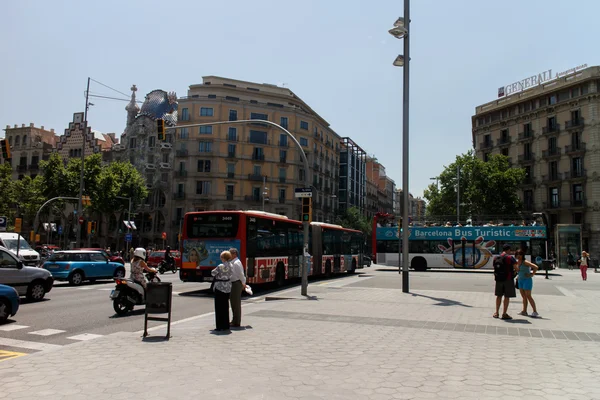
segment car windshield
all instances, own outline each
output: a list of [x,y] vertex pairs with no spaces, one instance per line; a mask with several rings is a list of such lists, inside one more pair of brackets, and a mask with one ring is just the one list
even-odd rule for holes
[[[3,242],[8,249],[12,251],[16,251],[17,249],[17,244],[18,240],[16,239],[2,239]],[[20,250],[33,250],[28,243],[24,240],[20,240],[19,247]]]
[[164,252],[154,252],[150,254],[150,257],[160,257],[158,258],[164,257]]

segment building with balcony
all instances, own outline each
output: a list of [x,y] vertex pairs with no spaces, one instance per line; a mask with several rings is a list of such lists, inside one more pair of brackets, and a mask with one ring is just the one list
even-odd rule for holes
[[[279,214],[296,219],[300,219],[300,200],[294,197],[295,189],[306,185],[305,178],[308,173],[308,184],[313,187],[313,221],[334,221],[337,207],[340,149],[340,139],[325,120],[289,89],[269,84],[261,84],[213,76],[204,76],[202,84],[190,85],[187,96],[179,99],[179,121],[175,140],[174,179],[170,188],[175,210],[171,225],[178,226],[184,214],[189,211],[258,209]],[[298,148],[286,133],[274,126],[262,123],[234,123],[239,120],[268,120],[280,125],[291,133],[302,147],[308,158],[308,172],[304,167]],[[215,122],[231,120],[231,124],[189,127],[185,125]]]
[[339,167],[339,189],[338,193],[339,209],[340,213],[345,213],[347,209],[354,207],[358,209],[362,215],[369,215],[367,204],[367,192],[366,165],[367,155],[365,151],[350,138],[344,137],[341,141]]
[[[526,178],[521,187],[520,194],[526,212],[547,212],[551,229],[558,224],[582,224],[583,247],[593,254],[600,253],[600,161],[597,152],[600,147],[600,67],[596,66],[558,75],[553,79],[531,85],[534,77],[509,86],[512,90],[510,95],[504,96],[505,90],[501,88],[498,99],[476,107],[476,111],[472,119],[473,143],[477,156],[486,161],[491,154],[502,153],[510,158],[512,165],[525,168]],[[514,89],[522,86],[527,88],[518,93]]]
[[385,167],[380,163],[379,163],[375,157],[367,157],[366,166],[366,180],[376,187],[376,212],[392,214],[395,208],[394,203],[394,193],[396,190],[395,182],[386,175]]
[[[47,160],[55,148],[58,138],[53,129],[47,130],[43,126],[36,128],[32,122],[28,126],[22,124],[19,128],[16,124],[11,128],[8,124],[5,129],[5,137],[11,149],[11,162],[13,170],[12,176],[13,180],[22,179],[26,174],[33,178],[40,173],[39,161]],[[0,162],[4,163],[3,158]],[[2,156],[0,153],[0,160]]]

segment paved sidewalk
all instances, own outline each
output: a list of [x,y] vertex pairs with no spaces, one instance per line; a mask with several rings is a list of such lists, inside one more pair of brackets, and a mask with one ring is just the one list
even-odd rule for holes
[[[600,312],[595,305],[600,299],[599,291],[568,289],[569,295],[535,296],[544,319],[520,317],[509,323],[491,318],[494,297],[488,292],[414,290],[412,294],[404,294],[399,290],[367,286],[383,275],[366,270],[371,277],[352,277],[311,285],[309,291],[314,300],[294,299],[299,288],[279,296],[293,299],[252,303],[244,307],[244,322],[248,328],[225,335],[210,334],[214,317],[208,315],[174,325],[170,342],[160,341],[158,336],[142,342],[140,334],[126,333],[112,335],[94,341],[67,346],[59,350],[38,353],[0,363],[0,377],[4,399],[127,399],[137,396],[147,399],[238,398],[247,399],[428,399],[447,398],[600,399]],[[571,276],[555,278],[551,284],[570,285]],[[511,312],[515,318],[519,305],[512,305]],[[160,327],[151,334],[160,335],[166,332]]]

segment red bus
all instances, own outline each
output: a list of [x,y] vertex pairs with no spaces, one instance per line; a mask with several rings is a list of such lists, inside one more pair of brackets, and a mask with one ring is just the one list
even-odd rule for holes
[[[287,279],[300,278],[303,249],[303,227],[300,221],[292,220],[284,216],[258,211],[207,211],[185,213],[183,225],[181,245],[182,263],[180,271],[180,279],[185,282],[206,282],[212,280],[211,272],[220,262],[220,253],[232,247],[237,248],[246,272],[248,284],[261,284],[272,282],[282,285]],[[308,251],[315,263],[309,262],[309,275],[315,276],[346,272],[351,273],[362,266],[362,255],[364,247],[364,237],[362,232],[343,228],[338,225],[311,223]]]

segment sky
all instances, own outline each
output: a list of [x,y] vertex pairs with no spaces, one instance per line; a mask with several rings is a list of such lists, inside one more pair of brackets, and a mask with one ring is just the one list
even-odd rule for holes
[[[138,85],[138,99],[156,88],[186,96],[189,85],[202,83],[202,76],[215,75],[261,83],[285,85],[319,113],[341,137],[350,137],[385,166],[387,174],[402,188],[402,69],[391,64],[403,50],[403,40],[395,39],[387,32],[403,11],[403,1],[379,0],[309,0],[297,1],[265,0],[177,1],[105,0],[96,2],[72,0],[21,0],[5,2],[0,30],[0,92],[0,126],[32,123],[62,133],[76,112],[83,112],[88,76],[129,96],[131,84]],[[557,73],[582,64],[600,65],[600,52],[590,53],[600,35],[600,0],[579,0],[576,6],[558,0],[413,0],[411,5],[410,70],[410,191],[417,197],[454,158],[472,148],[471,119],[476,107],[497,98],[497,88],[550,69]],[[88,119],[93,130],[122,134],[126,124],[125,101],[92,98]],[[90,93],[125,98],[120,94],[92,81]]]

